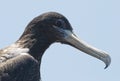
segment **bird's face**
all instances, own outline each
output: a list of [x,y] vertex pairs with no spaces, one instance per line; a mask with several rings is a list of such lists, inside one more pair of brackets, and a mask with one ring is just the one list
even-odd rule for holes
[[54,39],[56,43],[57,42],[60,42],[66,44],[68,44],[86,53],[99,59],[103,61],[106,65],[106,67],[105,68],[109,66],[111,60],[108,54],[107,53],[96,48],[91,46],[92,45],[89,45],[82,40],[80,39],[73,33],[72,28],[68,20],[62,15],[57,13],[51,12],[52,13],[43,14],[42,17],[44,21],[44,25],[49,28],[46,32],[50,32],[48,34],[49,39]]

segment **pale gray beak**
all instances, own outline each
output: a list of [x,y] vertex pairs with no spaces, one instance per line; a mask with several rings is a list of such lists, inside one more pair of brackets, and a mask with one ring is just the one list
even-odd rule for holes
[[63,38],[65,42],[67,42],[71,45],[80,50],[88,54],[89,55],[90,55],[97,58],[102,61],[106,64],[106,67],[104,68],[106,68],[110,65],[111,61],[111,59],[109,55],[105,52],[98,49],[90,45],[89,45],[82,40],[80,39],[70,31],[68,30],[64,30],[64,38]]

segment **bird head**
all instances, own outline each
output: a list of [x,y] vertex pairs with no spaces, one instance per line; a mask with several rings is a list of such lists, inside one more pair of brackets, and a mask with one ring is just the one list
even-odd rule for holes
[[72,27],[67,19],[67,18],[60,14],[55,12],[47,12],[49,13],[45,13],[33,19],[34,20],[29,23],[29,28],[27,28],[27,33],[31,32],[36,33],[36,37],[37,36],[45,35],[43,36],[49,40],[49,41],[58,42],[59,42],[70,45],[78,49],[78,50],[82,50],[81,51],[86,53],[87,54],[97,58],[102,61],[106,64],[106,68],[105,66],[106,69],[109,65],[111,61],[110,57],[107,53],[96,48],[88,44],[76,36],[73,31]]

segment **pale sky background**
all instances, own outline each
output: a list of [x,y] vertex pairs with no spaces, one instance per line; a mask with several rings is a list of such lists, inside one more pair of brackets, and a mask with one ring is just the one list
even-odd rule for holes
[[111,57],[112,61],[110,67],[104,70],[105,65],[104,64],[104,63],[95,58],[92,57],[70,46],[57,43],[53,44],[45,53],[42,60],[42,64],[41,71],[42,81],[120,81],[120,28],[120,0],[1,0],[0,3],[0,39],[0,48],[2,48],[9,45],[17,40],[20,36],[24,30],[27,24],[35,17],[45,12],[52,11],[58,12],[62,14],[67,17],[73,27],[74,31],[78,36],[79,37],[84,40],[88,43],[98,48],[108,52]]

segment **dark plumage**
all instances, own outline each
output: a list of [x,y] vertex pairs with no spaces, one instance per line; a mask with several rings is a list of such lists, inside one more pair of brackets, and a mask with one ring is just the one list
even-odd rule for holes
[[42,56],[44,52],[52,43],[56,42],[60,42],[66,44],[68,44],[82,51],[99,59],[106,63],[106,68],[110,63],[110,57],[104,52],[90,46],[79,39],[76,36],[73,32],[73,30],[68,20],[62,15],[58,13],[54,12],[47,12],[49,13],[45,13],[35,18],[29,23],[21,37],[13,44],[5,48],[0,50],[0,81],[39,81],[41,80],[40,75],[40,65]]

